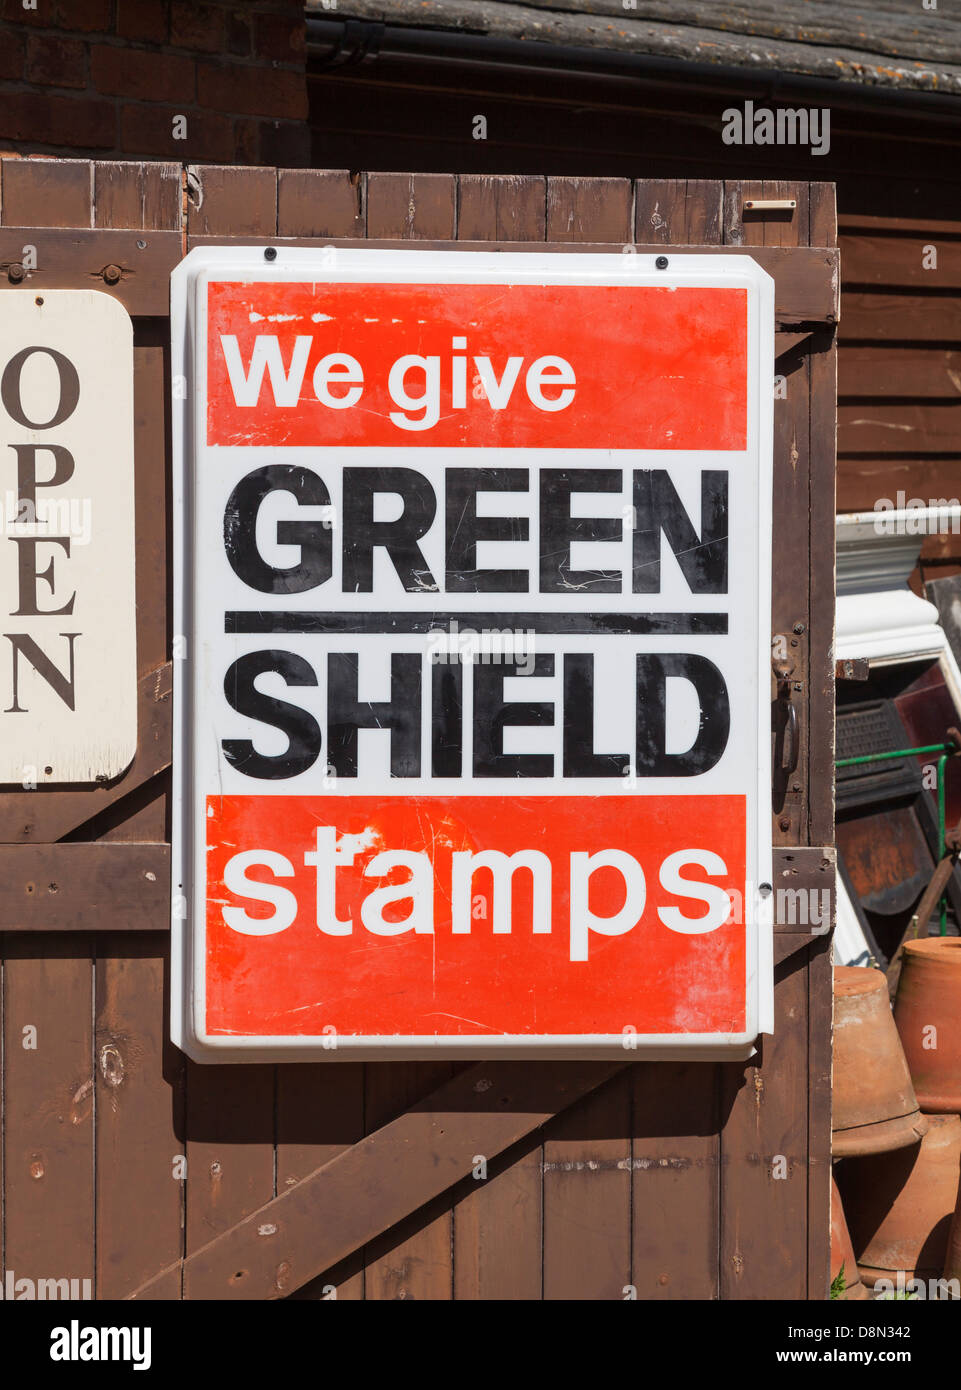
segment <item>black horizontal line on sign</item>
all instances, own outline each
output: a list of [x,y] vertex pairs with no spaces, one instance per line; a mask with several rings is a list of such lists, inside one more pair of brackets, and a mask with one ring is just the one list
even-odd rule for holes
[[324,634],[344,636],[381,633],[424,634],[449,632],[453,637],[469,631],[476,633],[532,632],[548,635],[723,635],[728,633],[728,614],[712,612],[668,612],[649,614],[616,613],[446,612],[403,612],[373,611],[345,612],[293,611],[229,611],[225,613],[225,632],[235,634]]

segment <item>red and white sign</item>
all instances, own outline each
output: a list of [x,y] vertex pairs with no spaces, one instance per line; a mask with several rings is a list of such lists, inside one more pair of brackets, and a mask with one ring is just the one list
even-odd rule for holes
[[771,1022],[769,715],[772,281],[746,256],[673,256],[663,270],[648,256],[372,251],[215,248],[193,251],[174,274],[172,307],[178,527],[175,539],[177,634],[173,1039],[198,1060],[512,1055],[590,1056],[638,1049],[651,1056],[742,1055]]

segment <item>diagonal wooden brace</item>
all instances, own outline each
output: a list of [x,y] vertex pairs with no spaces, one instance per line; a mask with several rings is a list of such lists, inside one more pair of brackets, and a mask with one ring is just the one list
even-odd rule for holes
[[200,1249],[166,1269],[128,1296],[134,1299],[178,1299],[196,1299],[280,1300],[469,1175],[479,1152],[489,1161],[616,1074],[626,1062],[504,1062],[478,1063],[454,1077],[407,1112],[349,1148]]

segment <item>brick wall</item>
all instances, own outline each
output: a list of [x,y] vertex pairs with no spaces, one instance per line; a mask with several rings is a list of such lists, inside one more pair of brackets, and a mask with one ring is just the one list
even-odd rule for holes
[[249,3],[188,3],[183,0],[0,0],[0,151],[148,157],[204,162],[297,165],[309,163],[303,0],[253,0]]

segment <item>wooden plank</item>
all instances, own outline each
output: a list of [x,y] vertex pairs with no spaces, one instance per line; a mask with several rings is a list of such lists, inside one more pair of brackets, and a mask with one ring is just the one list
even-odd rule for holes
[[[852,286],[879,285],[889,289],[897,287],[931,290],[961,289],[961,240],[912,233],[908,236],[888,236],[856,234],[843,235],[840,242],[843,283],[846,291]],[[956,224],[957,233],[961,236],[961,224]]]
[[[54,230],[19,224],[0,226],[0,290],[28,288],[37,292],[58,288],[94,288],[118,299],[132,316],[165,316],[169,311],[169,276],[182,257],[181,233],[173,231],[138,232],[133,230],[93,229]],[[36,249],[36,269],[28,271],[24,279],[11,281],[8,271],[22,263],[27,245]],[[107,283],[102,272],[111,265],[119,269],[122,277],[115,283]]]
[[841,341],[868,340],[883,342],[926,342],[957,343],[961,338],[961,297],[952,295],[893,293],[887,294],[855,290],[844,292],[844,314],[841,326]]
[[[838,310],[837,276],[838,252],[830,248],[800,248],[796,251],[778,247],[677,245],[672,249],[675,254],[747,254],[776,279],[775,317],[777,324],[789,327],[835,321]],[[417,237],[416,250],[472,250],[510,252],[557,250],[572,254],[611,253],[611,244],[604,242],[539,243],[534,241],[459,239],[454,243],[444,238]],[[283,246],[316,245],[314,238],[269,235],[209,236],[190,234],[187,249],[207,245]],[[380,249],[411,249],[409,241],[372,235],[364,243],[365,247]],[[637,244],[635,250],[638,256],[662,254],[663,244]],[[329,237],[328,245],[350,247],[358,245],[356,238]]]
[[929,402],[922,404],[894,404],[884,401],[870,403],[842,404],[838,407],[838,448],[843,451],[877,454],[910,452],[915,454],[961,452],[961,399],[949,403]]
[[6,793],[0,802],[0,843],[23,844],[57,840],[85,825],[170,766],[172,665],[168,662],[142,676],[138,683],[138,750],[130,769],[114,784],[94,789],[42,790]]
[[582,241],[610,242],[618,246],[634,242],[632,220],[633,189],[630,180],[552,176],[547,181],[546,239],[552,242]]
[[720,245],[723,239],[723,185],[720,180],[694,179],[685,180],[685,234],[683,238],[676,238],[693,244]]
[[837,224],[839,231],[844,238],[860,231],[876,234],[893,233],[904,236],[915,234],[922,236],[936,235],[955,236],[961,235],[961,225],[957,219],[910,218],[885,214],[869,214],[862,212],[845,213],[840,211],[837,215]]
[[181,222],[182,192],[182,167],[179,163],[155,161],[96,161],[93,165],[93,225],[102,228],[160,229],[179,230]]
[[185,169],[178,161],[169,163],[149,160],[141,164],[139,177],[143,191],[143,230],[160,229],[176,230],[182,232],[185,212]]
[[639,1300],[708,1300],[718,1298],[719,1184],[720,1155],[719,1068],[711,1064],[642,1062],[631,1068],[634,1089],[631,1170],[632,1182],[633,1263],[631,1280]]
[[191,234],[217,235],[228,232],[235,237],[249,234],[269,234],[277,228],[277,173],[276,169],[236,166],[190,165],[187,170],[188,229]]
[[803,1299],[807,1295],[808,1125],[808,990],[805,951],[786,959],[775,970],[775,1032],[761,1041],[759,1057],[749,1064],[724,1064],[722,1070],[721,1205],[720,1297],[752,1300]]
[[894,395],[903,399],[922,398],[961,399],[961,351],[939,348],[913,348],[889,347],[882,344],[845,345],[838,355],[838,392],[840,397],[877,398],[885,400]]
[[117,930],[165,931],[169,925],[170,846],[166,844],[95,843],[0,845],[0,917],[7,932],[89,931],[94,920],[100,927],[111,917]]
[[[531,1237],[542,1230],[543,1148],[540,1134],[535,1134],[501,1155],[491,1158],[482,1153],[474,1153],[471,1177],[461,1184],[461,1193],[453,1208],[454,1298],[459,1301],[535,1301],[543,1297],[542,1253],[539,1240]],[[476,1160],[484,1158],[484,1168]]]
[[550,1300],[622,1300],[631,1281],[631,1113],[633,1068],[627,1068],[551,1122],[544,1134],[543,1233],[543,1298]]
[[397,239],[403,242],[453,238],[455,223],[455,183],[453,174],[412,174],[370,173],[367,179],[367,235],[372,238]]
[[200,1065],[186,1061],[186,1150],[187,1156],[186,1235],[187,1258],[265,1204],[274,1196],[274,1133],[275,1067],[267,1065]]
[[94,1102],[91,938],[45,937],[41,939],[6,937],[4,1028],[5,1112],[5,1268],[29,1279],[94,1279]]
[[511,175],[463,174],[458,177],[458,204],[457,229],[458,240],[544,242],[546,234],[547,186],[543,177]]
[[[493,1158],[611,1077],[620,1063],[485,1062],[472,1065],[392,1122],[364,1139],[184,1260],[184,1291],[189,1298],[272,1299],[307,1282],[445,1191],[469,1173],[480,1142]],[[150,1296],[150,1284],[133,1296]]]
[[[163,937],[139,937],[120,932],[98,939],[96,969],[96,1085],[97,1289],[100,1298],[121,1298],[182,1256],[184,1211],[183,1088],[185,1059],[169,1041],[166,1011],[163,1005],[166,948]],[[122,928],[123,907],[109,903],[100,917],[99,926]]]
[[678,245],[691,244],[720,245],[721,236],[723,184],[719,180],[643,179],[635,183],[635,240],[640,243],[649,242],[661,245]]
[[[364,1136],[364,1064],[328,1062],[313,1064],[286,1065],[277,1067],[276,1170],[278,1194],[288,1190],[312,1172],[346,1150]],[[332,1270],[326,1271],[290,1296],[298,1300],[357,1300],[363,1298],[364,1276],[361,1254],[358,1250]]]
[[35,227],[68,227],[89,228],[92,224],[91,194],[92,184],[92,166],[89,160],[8,158],[0,160],[0,207],[4,224]]
[[346,170],[282,169],[277,174],[278,230],[286,236],[318,238],[363,236],[365,223],[363,200],[365,186],[363,176]]
[[[921,480],[918,459],[912,455],[906,458],[860,456],[853,458],[841,456],[838,461],[837,506],[839,512],[873,510],[879,499],[896,500],[899,489],[909,498],[914,496]],[[950,499],[959,497],[959,478],[961,474],[961,456],[956,455],[923,460],[923,488],[925,497]]]

